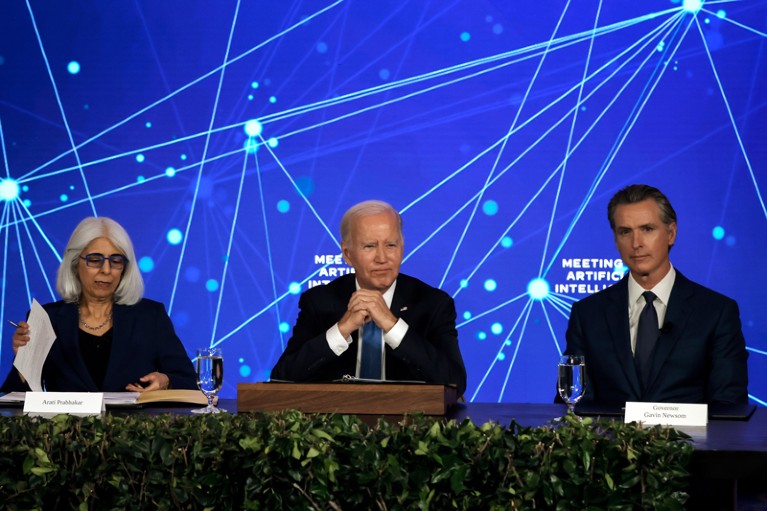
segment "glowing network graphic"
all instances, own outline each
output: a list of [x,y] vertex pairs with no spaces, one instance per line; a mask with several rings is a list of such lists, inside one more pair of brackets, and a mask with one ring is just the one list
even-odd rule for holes
[[[123,224],[132,236],[149,297],[164,302],[189,353],[199,346],[222,345],[226,360],[225,397],[232,397],[238,381],[264,381],[289,338],[300,292],[349,272],[340,256],[338,224],[345,209],[363,199],[380,197],[403,213],[406,253],[402,271],[440,287],[456,298],[460,341],[469,376],[467,400],[549,402],[554,396],[554,372],[572,303],[619,280],[626,271],[613,245],[606,218],[606,202],[616,189],[636,181],[654,184],[668,194],[681,218],[671,262],[685,275],[738,300],[750,356],[750,394],[755,403],[767,403],[767,327],[760,302],[765,270],[767,215],[764,199],[767,125],[767,1],[652,0],[643,2],[555,2],[546,6],[462,0],[452,2],[328,0],[321,2],[221,2],[215,7],[185,2],[60,5],[29,0],[0,6],[0,98],[2,295],[0,301],[2,325],[22,317],[33,297],[42,302],[56,300],[55,273],[70,232],[85,215],[109,216]],[[10,327],[2,326],[1,371],[11,368]]]

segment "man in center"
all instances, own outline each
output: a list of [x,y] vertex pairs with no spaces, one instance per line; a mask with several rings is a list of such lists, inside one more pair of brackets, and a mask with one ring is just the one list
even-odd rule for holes
[[355,205],[344,214],[341,223],[341,248],[346,263],[354,268],[355,273],[342,276],[325,285],[312,288],[302,294],[299,301],[299,314],[287,347],[272,371],[270,379],[302,382],[335,380],[347,375],[373,379],[421,381],[432,383],[456,385],[459,397],[466,389],[466,373],[458,342],[454,301],[448,294],[417,279],[399,272],[404,252],[401,215],[386,202],[370,200]]

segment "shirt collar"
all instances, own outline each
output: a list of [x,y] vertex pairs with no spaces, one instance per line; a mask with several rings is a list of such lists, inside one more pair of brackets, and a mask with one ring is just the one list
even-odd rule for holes
[[[633,276],[629,273],[628,287],[629,297],[629,304],[630,306],[638,302],[645,291],[652,291],[660,302],[667,306],[669,300],[671,291],[675,280],[676,272],[672,264],[669,271],[662,280],[651,289],[647,290],[637,283]],[[643,301],[642,306],[645,305]]]

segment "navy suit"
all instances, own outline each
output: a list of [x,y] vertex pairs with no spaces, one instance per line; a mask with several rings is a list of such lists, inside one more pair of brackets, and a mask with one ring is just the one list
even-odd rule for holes
[[630,401],[696,403],[742,403],[747,401],[747,356],[737,303],[733,300],[689,280],[677,271],[664,321],[652,360],[651,372],[647,388],[643,389],[635,366],[631,348],[628,312],[628,275],[614,285],[573,304],[566,335],[567,343],[566,353],[584,355],[587,369],[587,390],[583,400],[607,403],[623,403]]
[[[412,380],[443,384],[456,384],[460,396],[466,388],[466,373],[459,347],[455,324],[456,314],[453,299],[444,292],[407,275],[399,274],[391,306],[392,313],[410,325],[398,349],[385,348],[386,378],[390,380]],[[341,319],[356,288],[354,273],[338,278],[326,285],[312,288],[303,293],[299,301],[299,315],[287,347],[270,374],[273,379],[296,381],[331,381],[355,374],[358,346],[357,331],[352,334],[354,341],[346,351],[338,356],[329,347],[326,338],[326,331]]]
[[[94,382],[82,358],[79,343],[78,309],[76,304],[60,301],[43,305],[50,318],[56,337],[43,367],[43,386],[49,391],[79,392],[124,391],[127,384],[138,382],[140,377],[155,371],[166,374],[170,381],[170,389],[196,389],[196,374],[190,359],[176,334],[163,304],[145,298],[134,305],[128,306],[115,304],[113,308],[113,331],[112,345],[102,389]],[[3,386],[3,391],[29,390],[28,386],[20,380],[17,370],[12,368]]]

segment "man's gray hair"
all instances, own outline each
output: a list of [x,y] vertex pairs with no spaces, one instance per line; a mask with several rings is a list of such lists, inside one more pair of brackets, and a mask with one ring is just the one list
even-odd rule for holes
[[634,184],[625,187],[618,191],[611,199],[608,205],[608,218],[612,232],[615,232],[615,211],[618,205],[634,204],[649,199],[655,201],[659,208],[662,223],[667,226],[677,222],[677,216],[675,211],[667,197],[658,189],[649,185],[639,184]]
[[377,200],[369,200],[357,204],[348,209],[342,218],[340,228],[342,241],[346,243],[350,242],[352,228],[357,219],[364,217],[387,213],[392,213],[396,218],[400,235],[402,238],[402,218],[398,211],[389,204],[383,201]]

